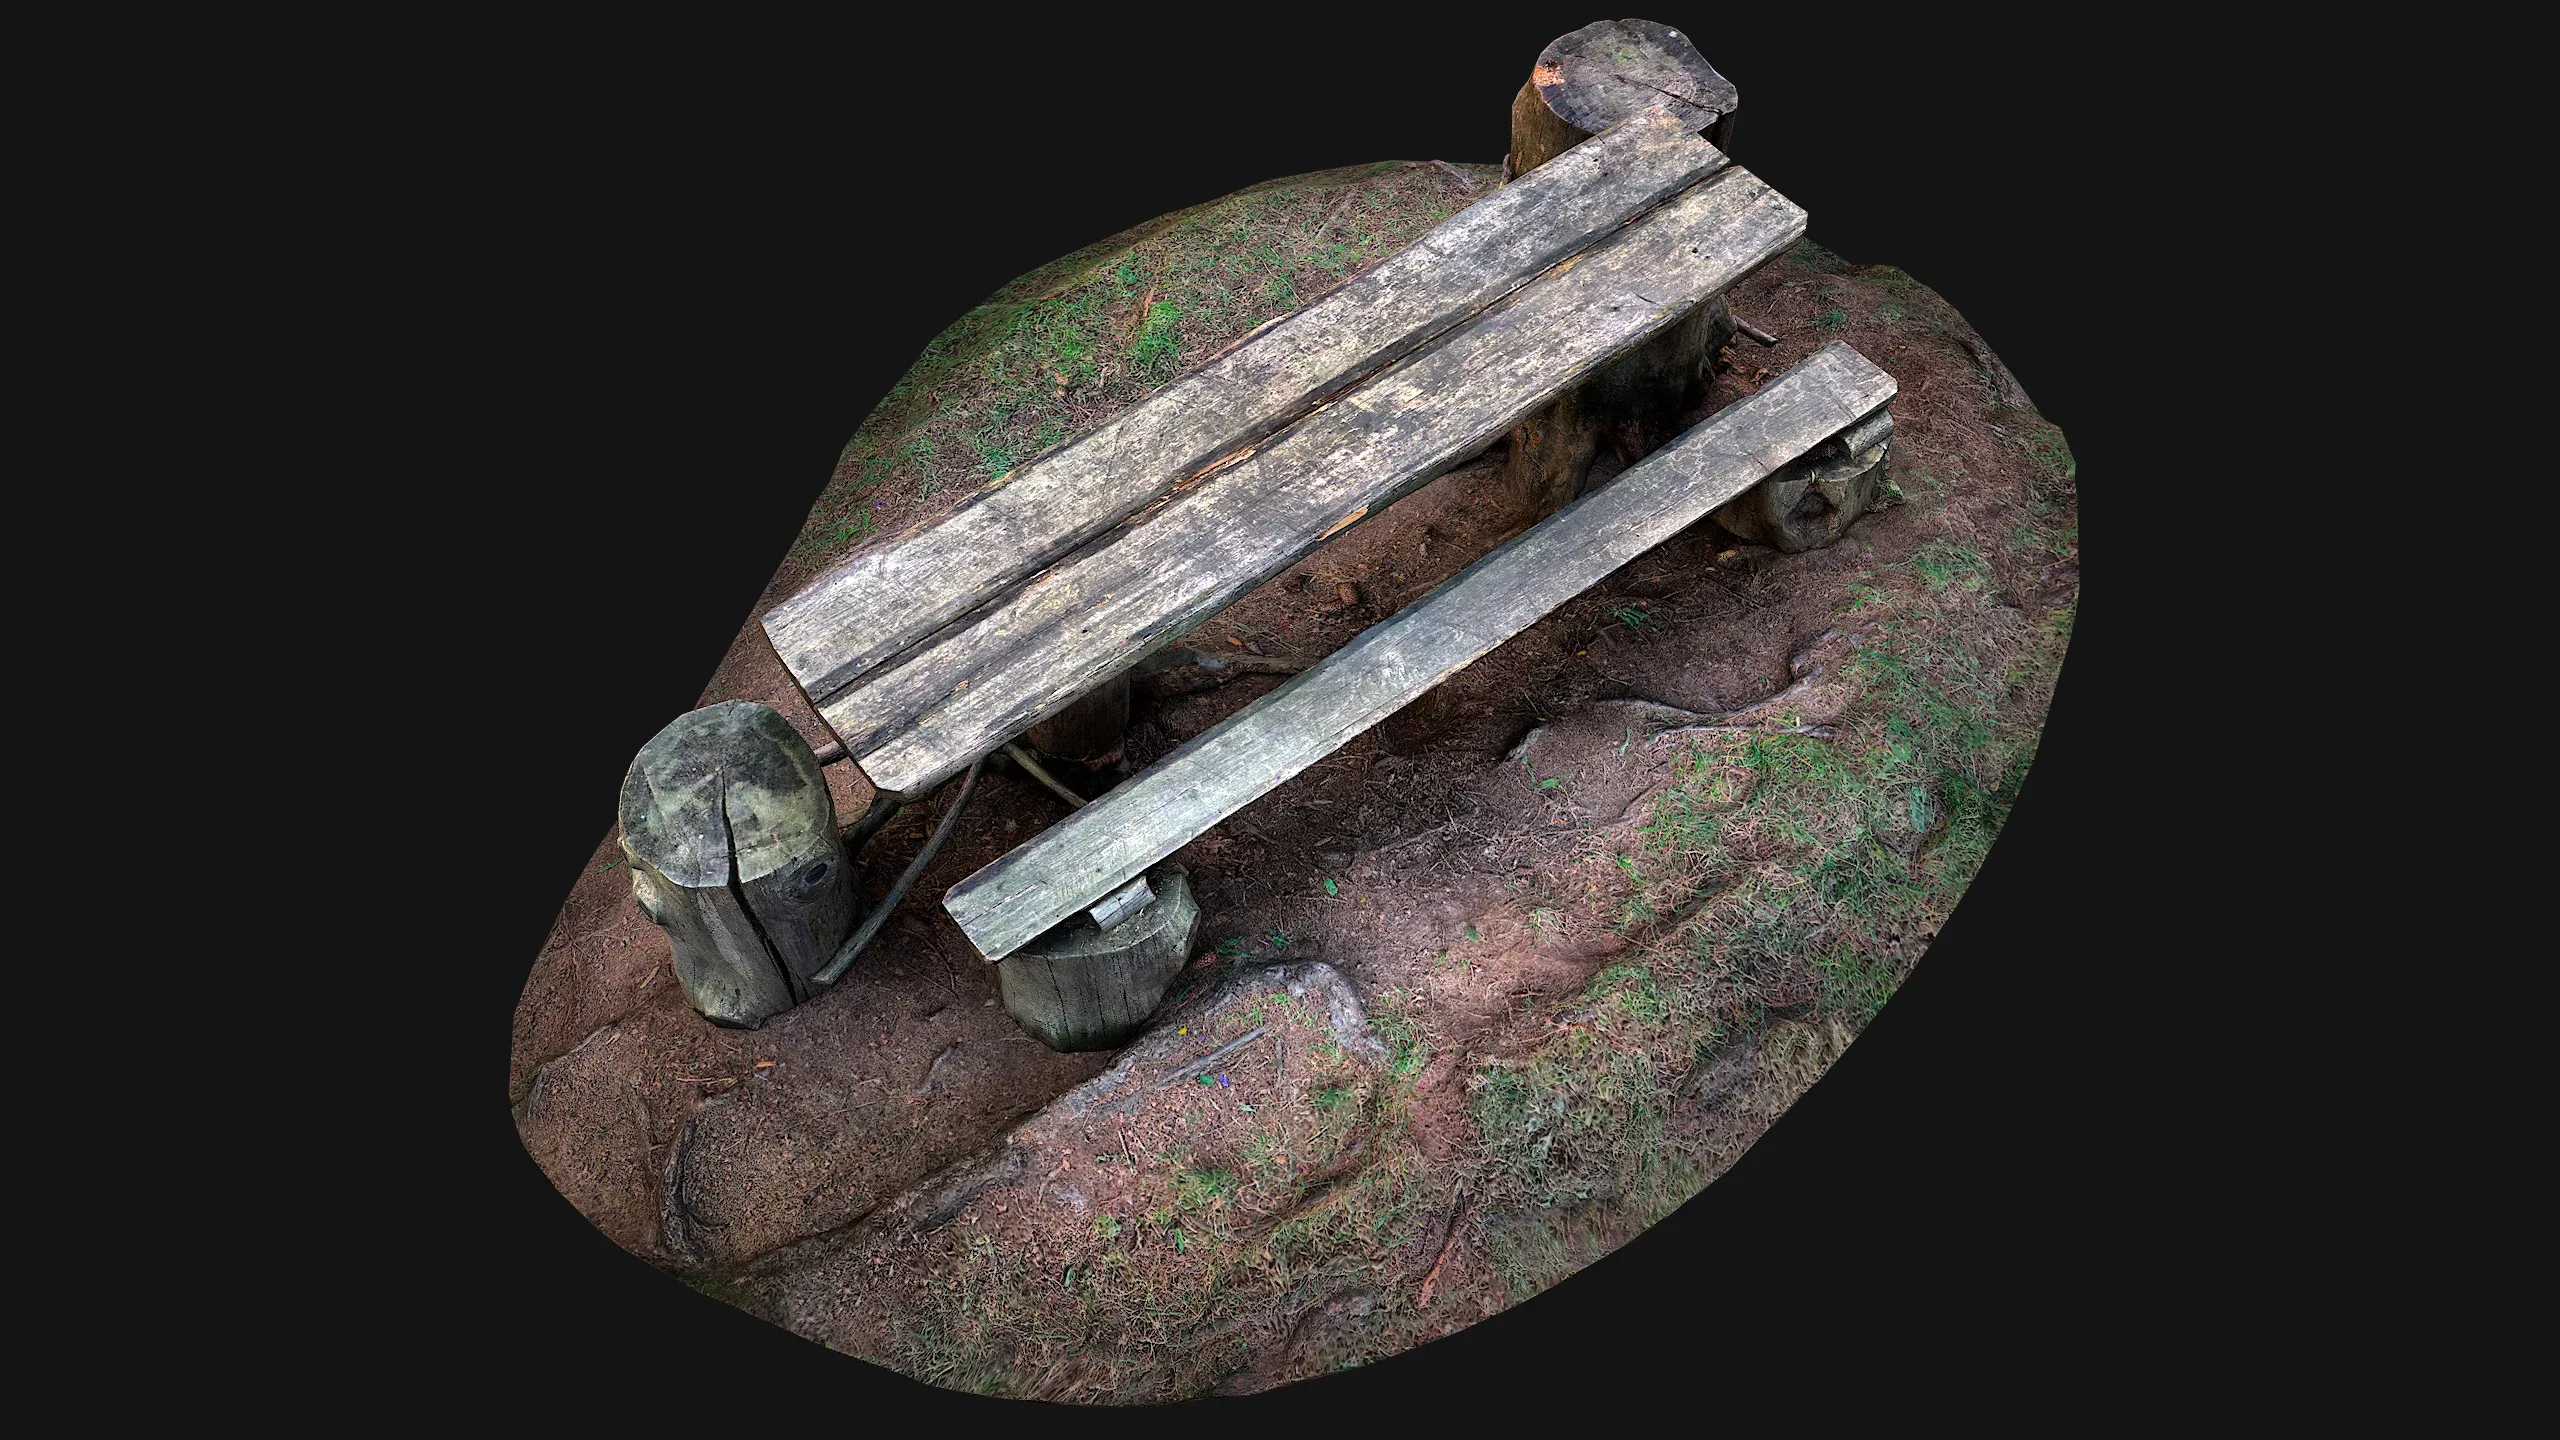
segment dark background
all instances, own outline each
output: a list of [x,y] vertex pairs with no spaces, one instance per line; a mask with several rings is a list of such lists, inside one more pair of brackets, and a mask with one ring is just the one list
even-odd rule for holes
[[[1379,159],[1496,160],[1506,148],[1508,103],[1545,42],[1602,15],[1572,10],[1443,19],[1237,11],[1160,18],[1113,10],[1032,19],[953,9],[875,29],[664,29],[441,37],[457,58],[420,84],[405,139],[366,162],[400,178],[392,225],[421,258],[378,280],[410,320],[419,379],[401,381],[424,465],[401,510],[433,556],[414,584],[434,604],[444,664],[412,696],[483,747],[406,773],[430,819],[470,836],[471,880],[388,938],[418,947],[402,1005],[434,1038],[400,1076],[432,1119],[398,1141],[398,1191],[432,1219],[356,1226],[370,1265],[397,1274],[398,1357],[455,1377],[505,1373],[583,1409],[755,1394],[844,1416],[898,1395],[988,1410],[801,1342],[691,1291],[611,1246],[555,1194],[518,1145],[503,1096],[511,1013],[529,962],[611,811],[630,754],[698,696],[861,419],[934,333],[1010,278],[1128,225],[1272,177]],[[1741,90],[1734,156],[1810,212],[1810,235],[1854,263],[1895,263],[1945,295],[1980,329],[2075,448],[2098,565],[2043,743],[2006,833],[1915,977],[1836,1067],[1724,1178],[1670,1220],[1542,1298],[1395,1360],[1262,1398],[1284,1409],[1523,1387],[1567,1400],[1716,1404],[1747,1391],[1812,1406],[1920,1366],[1963,1388],[2068,1374],[2112,1351],[2151,1226],[2135,1197],[2155,1164],[2120,1129],[2136,1061],[2123,1039],[2162,939],[2109,889],[2125,864],[2124,787],[2107,783],[2141,626],[2120,591],[2134,391],[2121,375],[2125,201],[2161,163],[2134,143],[2103,50],[2033,49],[1970,22],[1864,21],[1768,6],[1751,22],[1662,9]]]

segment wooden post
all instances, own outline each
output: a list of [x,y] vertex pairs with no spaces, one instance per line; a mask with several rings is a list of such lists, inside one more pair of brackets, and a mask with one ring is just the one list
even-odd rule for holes
[[1882,477],[1893,426],[1890,414],[1880,409],[1849,426],[1712,513],[1715,522],[1742,538],[1793,553],[1832,544],[1871,504]]
[[1125,671],[1066,705],[1061,711],[1032,726],[1024,737],[1035,751],[1051,758],[1096,768],[1119,758],[1130,713],[1131,679]]
[[1116,1048],[1137,1033],[1157,1008],[1170,984],[1187,963],[1200,912],[1182,867],[1169,862],[1145,873],[1155,899],[1104,931],[1089,914],[1080,914],[1005,957],[997,966],[999,990],[1007,1012],[1030,1034],[1059,1052]]
[[[1704,398],[1715,357],[1736,333],[1726,302],[1718,295],[1515,426],[1502,483],[1531,514],[1550,513],[1581,494],[1601,444],[1606,443],[1626,465],[1642,459],[1678,433],[1680,417]],[[1648,105],[1664,107],[1720,147],[1729,136],[1739,94],[1680,32],[1648,20],[1599,21],[1551,42],[1512,103],[1509,169],[1514,178],[1525,174]]]
[[751,1028],[822,989],[811,978],[850,933],[860,905],[822,771],[809,747],[774,709],[754,702],[728,701],[679,716],[641,749],[626,775],[621,796],[621,847],[632,868],[634,895],[647,917],[670,933],[676,977],[696,1010],[717,1024]]

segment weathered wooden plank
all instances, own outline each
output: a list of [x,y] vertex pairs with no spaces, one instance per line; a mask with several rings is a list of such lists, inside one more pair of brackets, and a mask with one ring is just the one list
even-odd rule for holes
[[1834,343],[1622,475],[1514,538],[1387,621],[1372,627],[1321,663],[1186,744],[1143,773],[951,888],[944,905],[983,955],[999,960],[1337,748],[1628,562],[1889,401],[1896,388],[1892,378],[1844,343]]
[[1655,333],[1781,250],[1804,231],[1804,213],[1746,170],[1727,169],[1265,443],[1256,453],[1176,497],[1108,545],[1050,570],[978,618],[818,707],[875,786],[891,794],[917,794],[1206,618],[1338,532],[1417,488],[1611,356]]
[[814,703],[824,700],[943,625],[1113,525],[1213,459],[1269,434],[1342,385],[1393,361],[1725,164],[1724,157],[1663,110],[1633,115],[1574,151],[1571,163],[1530,176],[1457,213],[1403,252],[1031,465],[927,530],[876,544],[853,556],[766,615],[763,627],[778,656]]

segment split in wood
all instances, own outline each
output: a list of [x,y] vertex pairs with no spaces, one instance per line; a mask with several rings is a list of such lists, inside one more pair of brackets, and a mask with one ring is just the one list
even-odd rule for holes
[[810,997],[814,970],[854,926],[859,907],[823,775],[806,743],[779,713],[760,703],[728,700],[679,716],[643,747],[626,773],[618,816],[622,851],[631,868],[633,897],[648,919],[669,933],[672,967],[694,1010],[718,1024],[751,1027]]
[[[818,705],[880,789],[919,794],[1053,710],[1304,558],[1327,538],[1425,485],[1457,459],[1476,452],[1591,367],[1661,331],[1802,234],[1804,214],[1750,175],[1728,168],[1585,253],[1578,264],[1531,282],[1516,299],[1298,424],[1208,485],[1180,493],[1159,514],[1096,551],[1050,570],[914,658]],[[1075,627],[1053,624],[1063,614],[1083,617]]]
[[[1243,589],[1492,440],[1575,372],[1657,327],[1654,306],[1687,309],[1801,234],[1801,213],[1746,176],[1700,184],[1732,168],[1674,116],[1646,111],[1445,221],[1428,239],[1051,453],[914,538],[857,553],[762,619],[778,655],[877,789],[916,795],[1109,677],[1110,667],[1223,607],[1229,577]],[[1202,536],[1243,516],[1250,523],[1227,542],[1247,560],[1232,574],[1199,558]],[[1090,610],[1090,629],[1018,645],[1040,617]],[[1419,395],[1434,396],[1427,436],[1409,436],[1387,417],[1412,414]],[[1181,482],[1243,446],[1254,453],[1186,490]],[[1113,527],[1162,500],[1161,510],[1120,534]]]

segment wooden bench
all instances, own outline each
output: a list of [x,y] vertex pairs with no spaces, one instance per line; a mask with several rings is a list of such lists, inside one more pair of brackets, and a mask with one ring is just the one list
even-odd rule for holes
[[817,713],[877,790],[895,800],[920,796],[1142,659],[1351,526],[1484,448],[1517,420],[1714,297],[1803,234],[1805,213],[1660,110],[1643,110],[1457,215],[1326,300],[1281,320],[1142,404],[1055,450],[930,529],[858,554],[765,616],[765,634]]
[[1833,438],[1847,434],[1861,453],[1878,444],[1895,384],[1884,372],[1844,343],[1834,343],[1607,484],[1551,515],[1311,668],[949,890],[944,906],[984,957],[999,960],[1133,879],[1191,839],[1289,779],[1626,563]]

